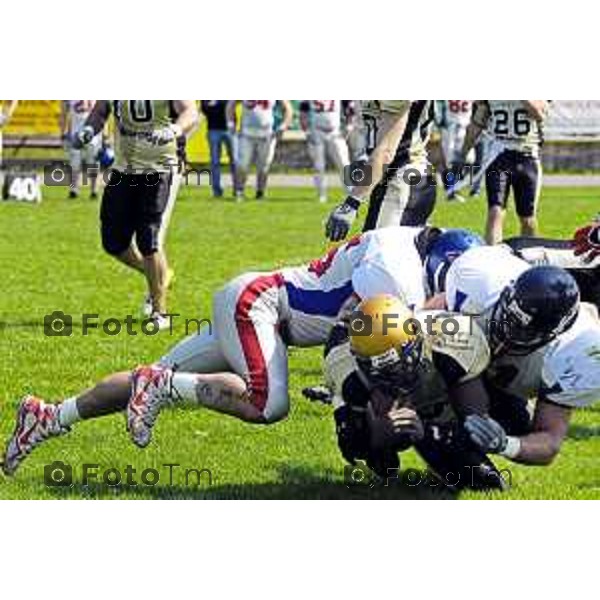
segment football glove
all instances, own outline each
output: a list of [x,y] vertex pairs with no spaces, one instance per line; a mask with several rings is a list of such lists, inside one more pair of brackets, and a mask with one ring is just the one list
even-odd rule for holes
[[159,129],[153,131],[150,136],[150,142],[154,145],[165,145],[175,140],[182,135],[181,127],[175,124],[168,125],[169,126]]
[[376,417],[371,420],[370,424],[370,444],[373,449],[381,449],[385,448],[398,452],[404,451],[414,444],[422,439],[424,435],[424,427],[420,418],[414,409],[406,406],[399,408],[394,408],[382,417]]
[[508,442],[508,437],[503,427],[496,421],[489,417],[484,417],[473,414],[466,417],[464,425],[468,433],[471,440],[485,453],[503,454],[506,449]]
[[577,230],[575,234],[573,243],[574,247],[574,254],[577,256],[585,255],[585,262],[591,262],[600,255],[600,220],[597,219],[591,224]]
[[330,215],[326,224],[326,228],[325,232],[326,236],[329,240],[334,242],[341,241],[346,238],[354,221],[355,221],[361,203],[358,199],[352,196],[348,196],[344,202],[336,207]]
[[90,125],[83,127],[76,132],[73,136],[71,141],[73,149],[80,149],[87,145],[91,142],[95,135],[94,130]]

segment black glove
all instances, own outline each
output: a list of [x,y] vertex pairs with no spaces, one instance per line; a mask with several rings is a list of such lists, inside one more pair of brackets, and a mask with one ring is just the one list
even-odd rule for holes
[[391,410],[383,416],[371,419],[369,423],[370,435],[370,446],[375,449],[391,449],[397,452],[404,451],[423,438],[424,434],[424,428],[423,423],[415,410],[409,407],[402,407]]
[[75,149],[80,149],[90,143],[94,137],[94,129],[90,126],[84,126],[79,130],[75,133],[72,139],[72,147]]
[[335,242],[343,240],[348,234],[353,223],[357,216],[357,213],[361,203],[358,199],[352,196],[348,196],[344,202],[336,207],[330,215],[326,224],[326,228],[325,232],[328,239]]

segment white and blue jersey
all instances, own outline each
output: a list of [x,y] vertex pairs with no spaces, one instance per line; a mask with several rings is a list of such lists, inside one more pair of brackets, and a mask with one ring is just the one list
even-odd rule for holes
[[293,344],[302,346],[324,343],[331,327],[346,304],[353,299],[364,299],[380,294],[390,294],[402,298],[409,306],[420,308],[425,300],[424,278],[422,262],[415,240],[423,228],[393,227],[364,233],[329,251],[324,257],[301,267],[286,268],[280,271],[284,293],[283,314]]
[[456,259],[449,268],[446,278],[446,302],[448,310],[465,314],[478,315],[484,313],[494,305],[504,289],[518,278],[521,273],[530,268],[529,264],[515,255],[509,247],[498,246],[481,246],[470,249]]
[[264,273],[245,273],[232,281],[214,295],[212,328],[206,327],[199,334],[188,337],[163,357],[161,363],[168,366],[176,366],[182,371],[204,373],[230,371],[239,374],[246,383],[248,400],[269,423],[285,417],[289,409],[289,386],[288,349],[290,345],[303,347],[324,345],[341,312],[357,300],[381,294],[391,294],[403,298],[408,304],[420,308],[425,299],[423,266],[417,245],[422,228],[391,227],[362,234],[333,249],[325,256],[306,265]]
[[[487,378],[493,386],[510,395],[522,398],[541,397],[548,401],[570,408],[584,407],[600,400],[600,323],[597,316],[597,310],[592,305],[582,304],[579,316],[573,327],[550,343],[524,356],[506,354],[493,358],[487,372]],[[446,283],[446,296],[448,308],[466,314],[481,315],[477,322],[488,333],[492,309],[504,288],[532,265],[517,257],[507,246],[488,246],[471,249],[455,260],[448,272]]]

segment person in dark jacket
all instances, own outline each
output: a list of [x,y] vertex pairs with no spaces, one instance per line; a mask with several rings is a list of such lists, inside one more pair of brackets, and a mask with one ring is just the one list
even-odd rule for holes
[[229,132],[227,126],[226,112],[227,100],[203,100],[201,103],[201,109],[207,120],[207,137],[210,150],[211,164],[211,184],[214,197],[223,197],[223,189],[221,183],[221,159],[222,147],[224,146],[228,155],[231,169],[232,181],[235,181],[235,170],[237,161],[234,138]]

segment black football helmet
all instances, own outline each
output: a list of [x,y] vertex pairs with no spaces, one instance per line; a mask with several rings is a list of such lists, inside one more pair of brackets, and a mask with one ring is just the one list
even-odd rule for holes
[[543,346],[570,328],[578,316],[580,298],[578,286],[573,276],[563,269],[552,266],[535,266],[522,273],[513,284],[504,289],[492,312],[492,318],[489,324],[489,336],[492,350],[495,354],[504,353],[526,355]]

